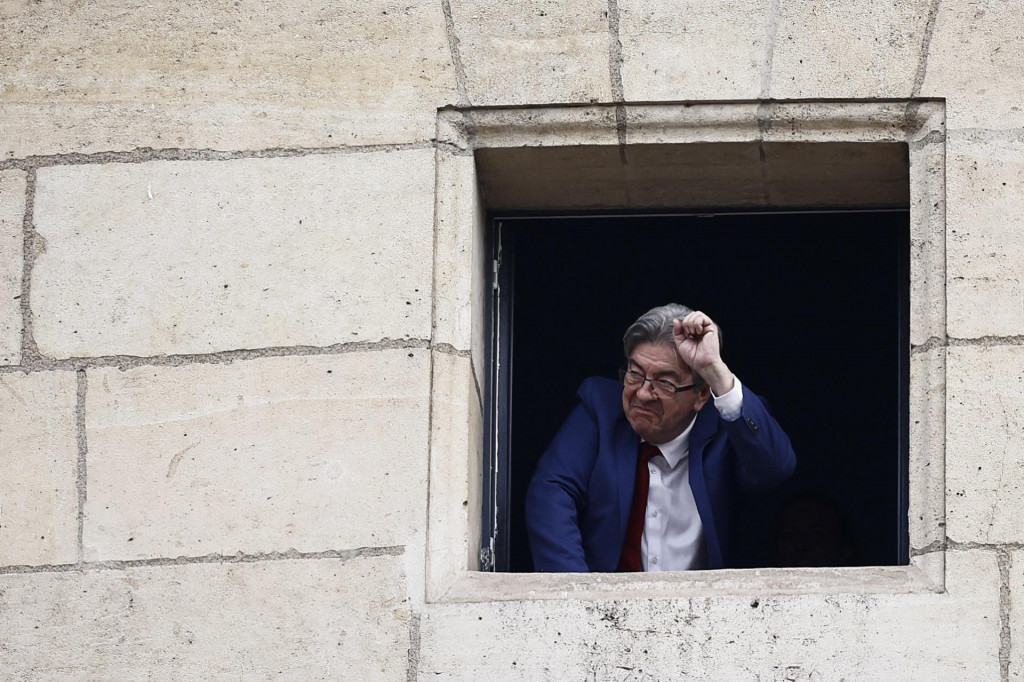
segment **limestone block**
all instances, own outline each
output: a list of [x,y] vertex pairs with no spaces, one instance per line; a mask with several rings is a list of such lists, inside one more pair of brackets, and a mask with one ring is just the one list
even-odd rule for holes
[[693,0],[620,0],[620,38],[622,45],[622,80],[627,101],[754,99],[759,95],[769,27],[770,0],[750,2],[732,0],[710,3]]
[[436,265],[434,275],[434,343],[448,343],[458,350],[470,349],[474,321],[484,319],[482,300],[473,301],[475,291],[480,289],[486,273],[482,272],[485,232],[481,212],[482,204],[477,187],[474,157],[467,155],[456,155],[440,149],[437,158],[437,206]]
[[0,565],[35,565],[73,563],[77,560],[77,522],[78,508],[77,487],[76,378],[74,372],[0,373],[0,519]]
[[954,337],[1009,336],[1024,334],[1024,135],[1015,134],[958,133],[953,131],[948,142],[947,175],[947,205],[948,317],[949,334]]
[[[794,681],[887,679],[961,682],[967,669],[972,679],[999,679],[999,574],[994,551],[950,553],[947,593],[852,595],[722,595],[691,599],[585,601],[566,598],[559,600],[432,605],[422,620],[420,678],[443,681],[492,679],[533,681],[542,680],[751,680]],[[804,573],[812,584],[814,571],[794,568],[794,573]]]
[[36,228],[48,243],[33,270],[32,301],[35,337],[42,353],[56,357],[203,353],[242,348],[329,344],[429,335],[432,258],[434,153],[424,150],[198,162],[161,162],[44,168],[39,170],[35,214]]
[[90,370],[86,414],[89,489],[84,530],[85,557],[90,560],[133,559],[296,550],[305,552],[406,544],[425,532],[429,359],[426,350],[402,349],[328,356],[266,358],[228,364]]
[[427,140],[433,135],[435,108],[454,101],[455,80],[440,2],[421,0],[400,3],[389,0],[327,4],[310,0],[246,3],[217,0],[199,5],[175,4],[157,7],[135,0],[99,0],[71,5],[47,0],[40,2],[7,2],[0,11],[5,37],[0,49],[4,88],[0,103],[0,158],[45,154],[153,148],[260,149],[278,147],[326,147],[353,144],[397,143]]
[[427,590],[430,599],[440,597],[449,589],[459,573],[477,566],[481,526],[479,511],[482,507],[481,473],[483,436],[481,408],[468,358],[435,352],[433,369],[430,472],[429,479],[430,492]]
[[1021,98],[1021,75],[1024,71],[1023,35],[1020,3],[997,0],[979,0],[970,2],[940,2],[927,58],[926,71],[921,94],[925,96],[944,97],[947,102],[948,125],[950,129],[975,128],[1011,129],[1024,126],[1024,103]]
[[931,0],[845,2],[840,0],[798,0],[779,3],[778,25],[773,54],[769,93],[772,98],[827,98],[906,97],[911,96]]
[[510,3],[493,0],[452,0],[451,5],[461,60],[465,70],[469,99],[473,105],[521,104],[610,101],[608,4],[603,0],[531,0],[525,3]]
[[406,679],[409,616],[400,557],[380,556],[343,560],[331,559],[137,567],[132,569],[0,576],[4,607],[0,612],[0,631],[5,633],[0,649],[0,667],[7,679],[33,680],[332,680],[336,679],[398,681]]
[[23,266],[23,238],[22,223],[25,211],[26,173],[20,170],[0,171],[0,365],[20,364],[22,321],[20,301]]
[[1024,417],[1024,346],[970,346],[949,348],[947,358],[948,388],[946,468],[947,472],[947,533],[955,541],[995,543],[1024,541]]
[[947,335],[947,291],[948,281],[946,187],[946,148],[944,138],[918,147],[911,152],[909,174],[910,214],[910,303],[910,341],[912,345],[920,345],[933,338],[941,339]]

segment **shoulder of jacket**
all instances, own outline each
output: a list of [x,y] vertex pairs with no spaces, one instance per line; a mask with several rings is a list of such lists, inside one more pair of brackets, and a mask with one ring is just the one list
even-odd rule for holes
[[601,377],[589,377],[583,381],[577,393],[582,403],[590,410],[597,413],[603,413],[611,409],[621,409],[622,385],[617,381]]

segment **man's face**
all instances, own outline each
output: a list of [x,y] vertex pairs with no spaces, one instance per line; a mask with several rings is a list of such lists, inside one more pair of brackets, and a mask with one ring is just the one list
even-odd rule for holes
[[[669,397],[661,397],[652,390],[650,382],[645,382],[639,386],[624,385],[622,399],[624,413],[635,432],[647,441],[656,445],[668,442],[684,431],[709,398],[709,391],[706,386],[699,390],[693,389],[679,392]],[[694,376],[691,370],[684,364],[673,346],[666,344],[640,343],[634,348],[629,360],[627,369],[633,369],[651,379],[664,379],[680,387],[694,383]]]

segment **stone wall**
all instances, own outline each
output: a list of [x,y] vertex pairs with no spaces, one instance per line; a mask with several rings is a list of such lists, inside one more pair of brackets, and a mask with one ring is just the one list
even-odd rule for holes
[[[7,0],[0,8],[0,462],[0,678],[16,680],[87,679],[616,680],[1024,680],[1024,357],[1024,7],[1019,0],[931,0],[840,2],[579,0],[517,4],[482,0],[156,4],[117,0]],[[916,344],[916,354],[945,354],[945,537],[912,552],[945,557],[943,588],[815,589],[822,573],[731,573],[734,588],[665,596],[587,596],[568,583],[543,599],[427,598],[434,550],[472,554],[472,539],[430,524],[433,491],[477,475],[472,461],[453,471],[430,459],[443,446],[476,452],[478,409],[446,388],[480,381],[479,301],[452,305],[452,281],[470,277],[476,242],[440,251],[450,214],[481,212],[471,175],[438,163],[438,108],[663,101],[882,99],[938,98],[945,101],[945,329]],[[623,107],[612,107],[608,144],[624,143]]]

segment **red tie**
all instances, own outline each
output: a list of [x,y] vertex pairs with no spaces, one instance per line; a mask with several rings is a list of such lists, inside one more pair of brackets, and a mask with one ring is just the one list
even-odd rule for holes
[[660,450],[655,446],[645,442],[640,445],[637,461],[636,479],[627,527],[627,531],[617,570],[619,572],[638,572],[643,571],[641,556],[641,547],[649,487],[649,477],[648,464],[651,458],[660,454]]

